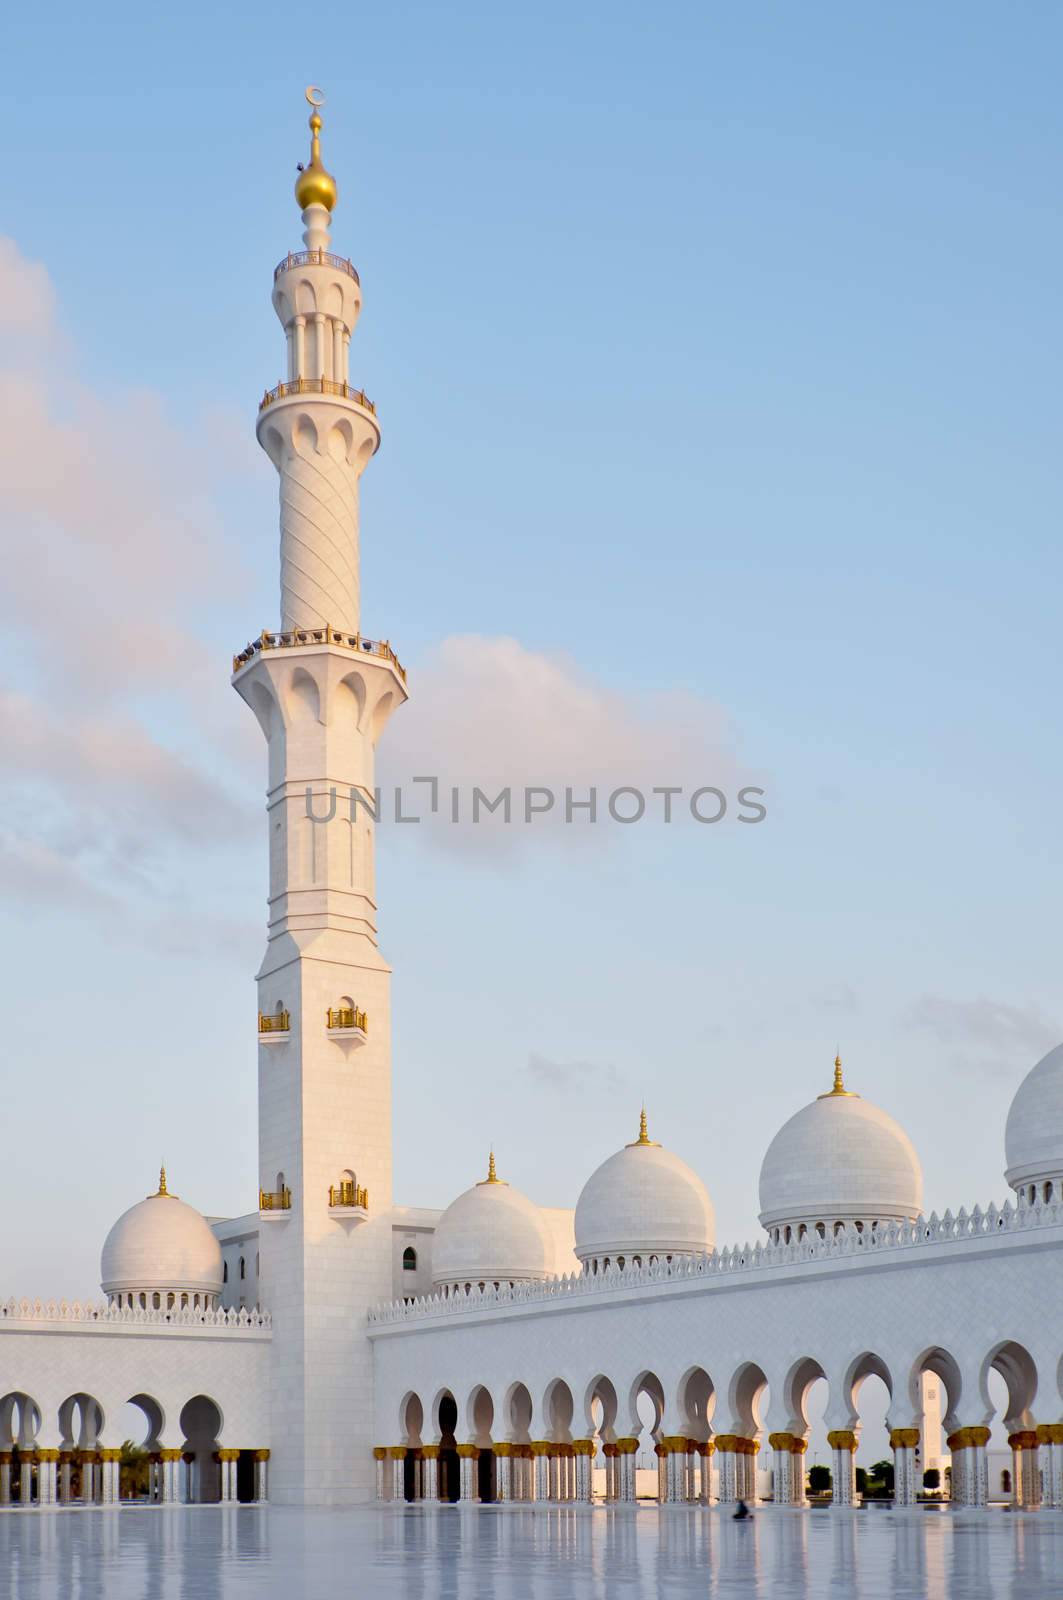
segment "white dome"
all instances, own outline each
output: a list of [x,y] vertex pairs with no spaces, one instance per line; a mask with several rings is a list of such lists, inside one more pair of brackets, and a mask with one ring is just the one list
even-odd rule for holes
[[436,1227],[432,1245],[432,1275],[434,1284],[496,1283],[545,1278],[549,1272],[551,1249],[549,1235],[537,1207],[522,1193],[496,1177],[492,1153],[488,1178],[459,1195],[444,1211]]
[[1042,1058],[1024,1078],[1012,1101],[1006,1124],[1005,1143],[1008,1183],[1018,1190],[1024,1183],[1063,1176],[1063,1045],[1059,1045]]
[[109,1232],[101,1255],[101,1283],[104,1294],[181,1293],[220,1297],[223,1280],[222,1256],[218,1241],[200,1212],[167,1192],[163,1172],[158,1193],[138,1202],[120,1217]]
[[922,1209],[922,1170],[914,1148],[904,1130],[883,1110],[843,1088],[840,1059],[835,1067],[835,1089],[798,1111],[778,1132],[767,1150],[760,1174],[760,1221],[767,1230],[784,1224],[829,1224],[839,1221],[913,1220]]
[[614,1263],[618,1256],[646,1258],[712,1251],[715,1235],[715,1215],[711,1199],[701,1179],[680,1158],[649,1140],[643,1113],[640,1138],[608,1158],[592,1175],[582,1190],[575,1212],[575,1253],[582,1262],[608,1257]]

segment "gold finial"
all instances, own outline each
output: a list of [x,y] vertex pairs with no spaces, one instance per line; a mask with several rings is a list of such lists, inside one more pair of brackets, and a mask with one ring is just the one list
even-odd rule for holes
[[167,1186],[167,1181],[165,1165],[160,1166],[159,1183],[159,1187],[155,1194],[152,1198],[164,1197],[167,1198],[176,1198],[170,1195]]
[[657,1147],[657,1142],[650,1139],[648,1132],[648,1123],[646,1110],[644,1104],[641,1109],[639,1135],[638,1139],[627,1147],[631,1148],[643,1146],[650,1147]]
[[312,137],[310,162],[299,174],[295,186],[295,195],[301,211],[313,205],[322,205],[330,213],[334,210],[337,199],[337,188],[335,180],[326,170],[321,160],[319,138],[322,122],[319,112],[325,101],[324,93],[314,86],[309,86],[305,92],[307,103],[312,107],[309,122]]
[[835,1056],[833,1086],[830,1092],[817,1098],[847,1097],[858,1098],[859,1096],[845,1088],[844,1083],[841,1057],[840,1053]]
[[477,1186],[498,1185],[504,1184],[505,1180],[499,1179],[497,1175],[494,1151],[492,1149],[489,1154],[488,1174],[485,1180],[481,1180]]

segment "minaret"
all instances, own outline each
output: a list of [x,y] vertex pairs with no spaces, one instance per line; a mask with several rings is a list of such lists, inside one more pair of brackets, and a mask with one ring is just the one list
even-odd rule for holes
[[406,699],[405,675],[389,646],[359,633],[358,483],[381,438],[375,409],[348,381],[348,344],[361,307],[360,280],[351,264],[327,248],[337,188],[320,157],[320,92],[310,89],[311,160],[295,184],[307,250],[283,258],[274,274],[272,300],[287,340],[287,378],[261,402],[256,435],[280,474],[281,630],[265,632],[234,659],[233,685],[254,712],[268,742],[269,905],[267,947],[258,976],[260,1233],[262,1300],[273,1313],[271,1498],[288,1503],[340,1503],[369,1497],[372,1491],[371,1355],[364,1328],[366,1307],[391,1293],[391,1130],[389,970],[377,946],[372,803],[375,742],[392,711]]

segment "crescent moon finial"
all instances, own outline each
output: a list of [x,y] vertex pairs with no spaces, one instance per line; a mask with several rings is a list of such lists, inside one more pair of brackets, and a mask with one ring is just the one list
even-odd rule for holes
[[305,91],[305,97],[308,104],[313,108],[318,109],[324,105],[326,101],[326,97],[323,91],[314,85],[309,85]]

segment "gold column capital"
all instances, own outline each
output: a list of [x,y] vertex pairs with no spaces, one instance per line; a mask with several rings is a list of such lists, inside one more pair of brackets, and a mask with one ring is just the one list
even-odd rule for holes
[[857,1437],[854,1430],[831,1430],[827,1436],[828,1443],[832,1449],[848,1450],[853,1453],[857,1448]]
[[470,1443],[462,1443],[457,1445],[457,1454],[461,1459],[479,1460],[480,1449],[477,1445]]
[[686,1453],[689,1445],[685,1436],[662,1436],[661,1444],[665,1453],[670,1454]]
[[40,1447],[37,1452],[38,1460],[44,1462],[59,1460],[60,1452],[57,1447]]
[[596,1449],[595,1441],[590,1439],[576,1439],[572,1445],[572,1451],[575,1456],[580,1456],[593,1457]]
[[1039,1442],[1043,1444],[1063,1444],[1063,1423],[1037,1425],[1037,1434]]
[[[407,1447],[400,1445],[387,1447],[387,1452],[388,1458],[394,1461],[404,1461],[407,1453]],[[461,1447],[458,1448],[460,1453]]]
[[233,1462],[238,1460],[241,1452],[239,1448],[229,1447],[219,1448],[217,1455],[217,1459],[221,1462]]
[[496,1458],[507,1458],[512,1455],[513,1447],[510,1441],[500,1441],[491,1445],[491,1447]]
[[110,1448],[101,1448],[98,1453],[101,1462],[116,1461],[120,1461],[121,1453],[121,1448],[108,1447]]
[[795,1436],[789,1432],[774,1432],[769,1434],[768,1442],[771,1449],[790,1453]]
[[254,1450],[254,1458],[258,1461],[269,1461],[271,1457],[271,1452],[269,1448],[263,1448]]
[[947,1437],[947,1445],[950,1452],[975,1447],[984,1447],[989,1442],[990,1432],[989,1427],[981,1426],[963,1427]]
[[440,1444],[429,1444],[421,1447],[422,1460],[438,1460],[441,1448]]
[[920,1438],[920,1428],[891,1428],[889,1435],[889,1444],[895,1450],[901,1448],[908,1448],[913,1449],[919,1446]]
[[633,1455],[637,1453],[639,1442],[638,1438],[632,1437],[625,1437],[616,1440],[616,1447],[618,1455]]
[[739,1436],[732,1434],[717,1434],[715,1438],[715,1445],[718,1452],[726,1454],[738,1453],[738,1442]]
[[554,1447],[551,1441],[531,1441],[530,1449],[533,1457],[551,1456],[554,1453]]
[[161,1461],[179,1461],[184,1453],[179,1446],[178,1448],[164,1448],[160,1449],[159,1456]]
[[377,1446],[373,1448],[373,1458],[377,1461],[382,1461],[387,1458],[387,1447]]
[[1026,1449],[1036,1449],[1039,1443],[1037,1430],[1019,1430],[1009,1436],[1008,1441],[1010,1448],[1014,1451]]

